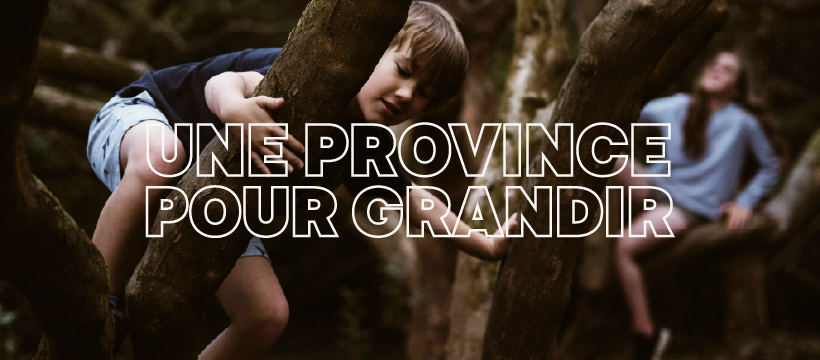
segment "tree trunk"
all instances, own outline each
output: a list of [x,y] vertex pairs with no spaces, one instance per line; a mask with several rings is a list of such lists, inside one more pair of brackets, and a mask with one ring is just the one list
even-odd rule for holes
[[[522,0],[517,3],[516,37],[512,61],[504,94],[501,103],[500,122],[512,124],[544,123],[548,120],[551,109],[548,105],[554,100],[570,67],[571,59],[567,32],[570,24],[567,2],[563,0],[541,1]],[[450,335],[447,346],[447,359],[475,359],[480,357],[486,324],[492,299],[492,293],[498,268],[497,263],[486,262],[460,253],[458,260],[450,316],[451,320]],[[486,176],[477,179],[475,185],[489,186],[492,203],[502,218],[506,212],[505,199],[506,186],[521,185],[521,178],[501,177],[504,171],[503,148],[514,149],[519,141],[512,133],[501,132],[500,138],[490,157]],[[490,214],[488,204],[483,196],[473,196],[465,213],[472,214],[476,205],[481,207],[482,214]],[[491,223],[484,221],[467,221],[468,225],[493,231]],[[514,164],[507,164],[509,172]]]
[[[629,321],[626,317],[627,311],[618,301],[621,297],[620,289],[615,284],[611,239],[607,239],[602,229],[584,240],[583,260],[578,269],[580,276],[577,281],[579,298],[574,300],[576,306],[561,336],[560,344],[555,356],[559,358],[578,359],[594,358],[599,352],[611,353],[610,346],[623,339],[616,339],[608,334],[623,331],[618,326]],[[669,86],[725,22],[728,12],[724,1],[719,0],[713,2],[676,40],[660,61],[648,83],[645,99],[653,98]],[[690,251],[698,246],[687,246],[688,242],[680,241],[681,248],[675,253],[679,256],[668,256],[658,261],[650,259],[648,266],[659,265],[646,271],[648,282],[658,282],[653,279],[667,279],[681,262],[688,262],[697,257],[697,251]],[[606,333],[607,342],[596,342],[592,347],[587,339],[601,336]],[[621,215],[618,206],[610,206],[609,213],[615,218]],[[710,232],[704,231],[693,234],[686,239],[703,239],[703,235]],[[766,221],[761,216],[754,221]]]
[[[578,58],[559,96],[553,117],[555,123],[574,123],[577,132],[603,119],[622,128],[638,116],[646,90],[646,84],[660,60],[678,35],[709,5],[710,0],[683,1],[611,1],[582,38]],[[512,243],[501,270],[485,337],[483,359],[550,358],[556,347],[556,338],[569,297],[576,257],[582,241],[571,239],[537,239],[525,230],[525,237]],[[540,202],[537,213],[527,206],[522,213],[522,218],[530,219],[535,230],[545,233],[553,223],[567,234],[585,233],[591,224],[587,221],[575,225],[568,216],[553,222],[548,212],[549,202]],[[600,194],[606,181],[577,170],[572,178],[550,177],[531,179],[527,187],[531,194],[532,186],[582,186]],[[586,167],[605,172],[613,166],[591,166],[589,160],[592,141],[599,136],[614,138],[615,130],[608,127],[598,127],[589,131],[578,145],[580,161],[587,162]],[[574,198],[589,204],[589,213],[593,214],[598,210],[597,201],[587,192],[559,196],[556,205],[565,214],[569,213]],[[574,159],[546,143],[540,149],[550,159],[555,159],[554,164],[558,173],[567,173]],[[606,158],[606,152],[597,157]]]
[[[405,23],[410,1],[383,1],[317,0],[310,3],[277,60],[257,89],[256,94],[286,98],[284,106],[277,114],[278,122],[288,123],[290,133],[297,139],[305,139],[305,123],[336,122],[369,76],[394,35]],[[187,219],[164,227],[162,239],[152,240],[126,289],[128,310],[132,318],[132,336],[136,359],[192,359],[204,314],[205,302],[213,294],[230,271],[252,236],[244,226],[233,227],[233,220],[223,222],[211,230],[213,234],[230,233],[221,239],[204,239]],[[278,185],[314,185],[305,181],[303,170],[296,171],[287,178],[228,177],[218,170],[213,178],[197,177],[194,167],[176,185],[191,199],[198,190],[210,185],[221,185],[240,195],[244,186],[260,186],[266,189]],[[210,171],[211,153],[224,164],[229,173],[237,173],[248,164],[241,161],[236,139],[231,137],[229,151],[215,138],[204,152],[200,164]],[[212,188],[203,192],[197,202],[203,204],[210,199],[221,198],[225,201],[227,218],[234,219],[240,212],[239,205],[230,194]],[[169,197],[175,204],[173,209],[160,214],[155,222],[155,234],[162,221],[178,219],[185,212],[183,196],[175,192]],[[319,155],[318,139],[323,133],[317,131],[310,134],[308,153]],[[201,208],[189,210],[193,221],[204,224],[204,215]],[[256,232],[260,230],[252,216],[248,216],[249,224]],[[250,195],[245,201],[255,205],[262,199]],[[337,181],[338,177],[327,173],[321,180]]]
[[0,17],[0,31],[5,36],[0,48],[0,149],[0,168],[4,169],[0,178],[0,226],[5,230],[0,240],[0,275],[24,295],[30,304],[31,312],[43,331],[43,338],[36,359],[111,359],[113,324],[107,304],[108,282],[104,259],[85,233],[61,207],[59,203],[29,170],[19,133],[22,112],[34,89],[37,76],[35,70],[38,37],[47,9],[47,1],[5,2]]

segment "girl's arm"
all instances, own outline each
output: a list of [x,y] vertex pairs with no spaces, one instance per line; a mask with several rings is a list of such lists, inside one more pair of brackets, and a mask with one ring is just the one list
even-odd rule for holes
[[743,229],[747,221],[751,216],[751,212],[758,204],[761,198],[769,194],[777,184],[780,170],[780,159],[776,156],[768,138],[758,123],[756,119],[751,119],[748,129],[748,139],[752,152],[760,167],[755,175],[734,201],[723,204],[720,212],[727,215],[727,229]]
[[776,155],[768,138],[758,123],[757,119],[751,119],[751,126],[747,127],[749,145],[755,158],[760,166],[757,172],[740,194],[735,199],[736,203],[749,209],[754,209],[758,204],[761,198],[769,194],[774,188],[778,181],[780,169],[780,160]]
[[[435,234],[448,234],[439,216],[445,214],[443,220],[450,228],[457,223],[458,233],[463,233],[471,229],[448,209],[443,202],[424,189],[414,188],[409,194],[409,217],[413,225],[425,220],[429,222]],[[486,260],[498,260],[504,257],[508,248],[510,239],[506,237],[497,237],[489,238],[477,231],[471,231],[469,236],[444,238],[453,243],[456,247],[472,256]],[[507,229],[505,233],[518,225],[516,214],[509,218],[495,234],[500,235],[503,229]],[[432,201],[433,210],[421,211],[423,198]]]

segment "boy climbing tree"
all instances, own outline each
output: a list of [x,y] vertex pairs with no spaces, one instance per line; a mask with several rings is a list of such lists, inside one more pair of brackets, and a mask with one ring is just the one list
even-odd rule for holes
[[[126,283],[143,254],[146,244],[142,226],[158,212],[161,200],[168,194],[147,188],[174,185],[178,180],[173,176],[185,170],[188,157],[208,149],[193,148],[189,133],[173,130],[172,125],[191,124],[244,124],[240,127],[229,127],[236,139],[245,139],[252,150],[250,156],[253,163],[262,173],[270,174],[269,157],[287,160],[275,164],[292,175],[304,166],[300,158],[306,149],[293,135],[289,136],[278,127],[267,127],[251,136],[239,129],[249,130],[251,124],[273,124],[286,103],[282,98],[252,95],[280,53],[280,49],[256,49],[223,55],[195,64],[189,64],[152,72],[118,92],[92,122],[88,146],[89,159],[97,175],[113,192],[100,217],[93,241],[105,256],[111,277],[111,307],[117,321],[117,344],[121,343],[127,330],[128,321],[118,304]],[[339,124],[348,134],[353,123],[393,125],[409,120],[428,108],[437,106],[456,94],[463,80],[467,65],[466,48],[453,18],[437,4],[413,1],[406,24],[395,36],[366,83],[349,103]],[[231,320],[231,325],[204,350],[199,358],[257,358],[266,352],[284,330],[288,316],[287,303],[260,238],[254,237],[216,293]],[[333,172],[354,193],[374,185],[386,186],[396,194],[408,194],[409,214],[412,223],[430,222],[434,230],[444,230],[438,217],[448,206],[422,188],[405,191],[412,184],[403,169],[397,166],[398,174],[384,176],[373,170],[367,177],[353,177],[350,169],[340,168]],[[461,237],[447,238],[459,248],[472,255],[487,259],[499,259],[505,252],[509,241],[503,236],[488,237],[476,231]],[[396,149],[380,147],[373,151],[386,151],[372,158],[399,164]],[[386,127],[373,127],[373,136],[388,145],[390,135]],[[466,228],[454,214],[447,211],[444,223]],[[329,136],[341,144],[344,134],[338,131]],[[332,177],[322,185],[332,188],[340,184]],[[423,211],[422,203],[432,204],[434,210]],[[269,143],[265,138],[281,138],[285,141]],[[513,219],[501,228],[516,225]],[[191,215],[198,216],[192,204]],[[179,203],[179,193],[172,196]],[[343,159],[339,164],[351,164]]]

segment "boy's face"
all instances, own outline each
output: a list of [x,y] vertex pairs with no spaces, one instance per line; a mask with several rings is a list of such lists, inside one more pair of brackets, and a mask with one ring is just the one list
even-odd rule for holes
[[419,69],[411,67],[411,51],[408,40],[399,47],[393,47],[385,52],[369,79],[351,103],[347,114],[353,118],[364,118],[367,122],[383,124],[389,126],[397,124],[412,118],[420,113],[435,95],[432,89],[421,85],[416,75],[420,73]]

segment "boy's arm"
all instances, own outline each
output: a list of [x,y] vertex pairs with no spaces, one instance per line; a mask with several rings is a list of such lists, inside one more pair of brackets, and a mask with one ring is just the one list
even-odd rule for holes
[[[409,194],[409,216],[412,224],[417,224],[424,220],[428,220],[436,234],[446,234],[447,230],[443,229],[439,216],[446,211],[445,222],[448,226],[458,223],[459,234],[471,229],[453,213],[446,209],[446,205],[436,197],[424,189],[414,188]],[[472,231],[469,236],[446,238],[461,250],[472,256],[486,260],[499,260],[505,256],[510,240],[506,237],[497,237],[489,238],[477,231]],[[509,218],[495,234],[500,235],[503,229],[507,229],[505,233],[518,225],[516,214]],[[433,203],[433,210],[421,211],[422,199],[430,199]]]
[[[246,124],[244,128],[249,129],[251,123],[270,124],[275,123],[271,117],[269,111],[274,111],[280,108],[283,102],[283,98],[273,98],[264,96],[250,97],[258,83],[264,78],[259,72],[226,72],[211,78],[205,86],[205,98],[209,108],[224,124],[233,123]],[[264,173],[270,174],[270,171],[262,160],[267,155],[271,156],[278,153],[280,145],[264,145],[263,138],[268,137],[285,137],[284,131],[278,127],[259,127],[254,129],[253,138],[246,137],[252,144],[251,158],[255,165]],[[303,163],[295,153],[304,153],[304,146],[289,134],[282,147],[282,159],[289,161],[288,172],[292,171],[294,166],[301,168]],[[238,138],[240,133],[234,133]]]

